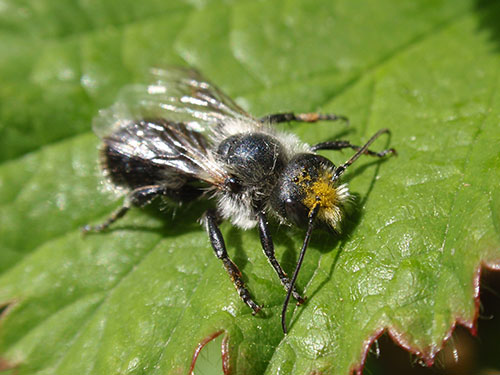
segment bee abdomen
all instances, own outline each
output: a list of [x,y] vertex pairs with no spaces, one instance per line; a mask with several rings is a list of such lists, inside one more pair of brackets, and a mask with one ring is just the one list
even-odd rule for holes
[[121,153],[109,145],[105,144],[101,151],[101,164],[110,180],[116,185],[127,188],[133,189],[144,186],[156,184],[161,179],[162,173],[161,169],[154,165],[145,163],[144,160],[138,158],[130,157]]

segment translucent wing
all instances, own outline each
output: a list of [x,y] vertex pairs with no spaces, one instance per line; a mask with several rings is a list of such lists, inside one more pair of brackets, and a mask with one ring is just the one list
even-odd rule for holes
[[179,68],[164,69],[154,68],[151,72],[151,82],[147,84],[142,84],[126,86],[120,93],[117,103],[107,110],[101,111],[99,116],[94,120],[94,131],[102,137],[107,135],[130,120],[146,118],[160,118],[175,122],[181,122],[194,131],[207,132],[214,132],[217,126],[233,122],[249,122],[259,127],[259,122],[248,114],[231,99],[201,76],[195,69]]

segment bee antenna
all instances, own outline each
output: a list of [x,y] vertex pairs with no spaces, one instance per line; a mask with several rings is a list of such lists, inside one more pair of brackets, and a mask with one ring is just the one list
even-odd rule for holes
[[369,146],[381,135],[385,133],[390,133],[389,129],[381,129],[370,138],[350,159],[343,164],[337,167],[334,172],[332,179],[334,181],[338,179],[345,171],[348,167],[352,164],[363,154],[367,151]]
[[282,327],[284,334],[287,334],[286,319],[286,315],[287,309],[292,292],[300,269],[305,255],[306,250],[308,246],[312,233],[314,221],[319,211],[320,206],[318,202],[311,210],[309,214],[309,219],[307,231],[303,243],[297,264],[289,286],[282,310],[282,315],[281,319]]

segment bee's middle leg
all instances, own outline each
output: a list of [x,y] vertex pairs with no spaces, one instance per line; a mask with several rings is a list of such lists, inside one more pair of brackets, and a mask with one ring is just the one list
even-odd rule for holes
[[257,305],[252,299],[249,292],[245,287],[241,272],[233,261],[229,257],[227,253],[225,243],[221,232],[217,223],[217,216],[214,210],[207,210],[204,216],[203,220],[205,227],[210,239],[211,244],[218,259],[222,260],[223,264],[231,279],[240,297],[253,311],[254,315],[261,310],[261,306]]
[[[311,146],[312,151],[325,150],[341,150],[346,148],[350,148],[354,150],[358,151],[363,147],[351,144],[349,141],[341,140],[332,141],[322,142]],[[378,152],[367,149],[364,152],[364,154],[376,157],[383,157],[389,154],[396,154],[395,149],[392,148],[384,150]]]

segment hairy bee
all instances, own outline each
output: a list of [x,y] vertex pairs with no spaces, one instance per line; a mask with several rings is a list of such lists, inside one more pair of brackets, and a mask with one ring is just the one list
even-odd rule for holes
[[[123,90],[119,99],[111,108],[101,111],[94,122],[94,130],[102,138],[101,165],[111,182],[128,190],[124,203],[102,224],[84,227],[82,231],[102,231],[124,215],[133,206],[142,207],[160,195],[178,202],[189,201],[202,196],[214,198],[217,206],[203,214],[202,221],[216,255],[222,262],[232,280],[241,299],[256,313],[262,308],[253,300],[244,284],[239,269],[228,256],[224,240],[218,226],[221,220],[229,220],[237,227],[248,229],[258,226],[263,250],[287,292],[282,314],[283,331],[287,333],[285,315],[291,295],[300,303],[305,302],[294,286],[314,227],[323,226],[338,230],[350,197],[347,186],[340,183],[340,178],[346,169],[363,154],[382,157],[395,151],[391,149],[373,153],[368,147],[388,129],[381,129],[362,146],[353,145],[346,141],[329,141],[310,146],[302,142],[294,135],[275,130],[274,124],[291,121],[306,122],[348,120],[342,115],[309,113],[305,114],[281,113],[255,119],[193,69],[152,69],[152,82],[147,85],[131,85]],[[268,215],[272,215],[280,221],[306,228],[306,233],[293,277],[289,279],[276,258],[271,234],[268,228]],[[337,166],[323,156],[316,154],[316,150],[338,150],[348,148],[357,151],[345,163]]]

